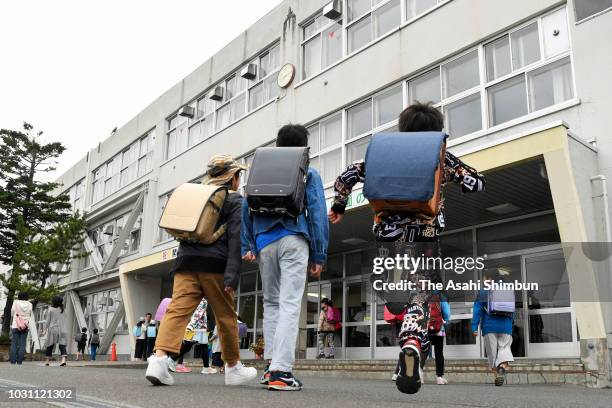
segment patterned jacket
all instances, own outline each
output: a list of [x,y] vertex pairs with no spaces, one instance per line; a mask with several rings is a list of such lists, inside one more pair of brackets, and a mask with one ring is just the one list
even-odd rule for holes
[[[439,213],[434,218],[427,218],[412,214],[393,214],[382,217],[379,223],[373,224],[373,232],[377,241],[395,241],[403,237],[408,242],[415,242],[436,240],[445,227],[443,192],[445,183],[449,181],[460,184],[463,192],[467,193],[484,191],[486,182],[485,177],[447,151],[445,156],[444,179],[440,192],[442,200]],[[331,209],[338,214],[343,214],[353,187],[359,182],[365,182],[365,161],[359,161],[350,165],[336,180],[334,185],[335,197]]]

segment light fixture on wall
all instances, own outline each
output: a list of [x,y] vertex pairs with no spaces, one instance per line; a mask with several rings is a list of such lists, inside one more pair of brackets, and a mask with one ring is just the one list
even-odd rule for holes
[[241,77],[251,80],[251,79],[255,79],[257,75],[257,65],[253,63],[249,63],[243,67],[240,73]]
[[486,208],[486,210],[492,213],[499,215],[503,215],[515,212],[521,209],[521,208],[513,204],[509,203],[505,203],[497,205]]
[[342,1],[340,0],[333,0],[325,6],[324,5],[323,12],[323,16],[324,16],[330,19],[335,19],[341,16],[342,14]]
[[209,93],[208,95],[209,99],[217,101],[219,101],[223,99],[224,92],[224,88],[220,86],[215,86]]

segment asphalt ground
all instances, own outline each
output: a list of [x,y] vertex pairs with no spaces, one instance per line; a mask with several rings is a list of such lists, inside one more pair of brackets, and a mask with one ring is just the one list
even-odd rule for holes
[[[410,395],[399,393],[392,381],[306,376],[300,378],[304,384],[304,390],[296,392],[280,392],[268,391],[255,381],[236,387],[225,386],[223,375],[201,375],[198,369],[191,373],[175,374],[176,385],[155,387],[144,380],[144,369],[117,368],[88,366],[44,367],[37,363],[26,363],[22,366],[12,366],[7,363],[0,363],[0,407],[42,407],[46,406],[107,408],[118,407],[259,407],[306,407],[310,408],[329,407],[335,408],[344,407],[356,408],[365,407],[589,407],[612,407],[612,389],[599,390],[569,385],[510,385],[496,387],[491,384],[451,384],[444,386],[426,383],[418,394]],[[8,400],[7,390],[12,389],[23,389],[28,387],[49,388],[74,388],[77,400],[52,401]]]

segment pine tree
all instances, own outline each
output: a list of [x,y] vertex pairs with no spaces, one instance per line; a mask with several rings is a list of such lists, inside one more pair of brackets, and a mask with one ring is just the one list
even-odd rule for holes
[[4,279],[7,283],[7,301],[3,312],[5,317],[2,327],[2,334],[9,333],[10,313],[15,294],[22,282],[22,277],[12,275],[19,272],[19,267],[15,267],[15,255],[19,245],[17,237],[17,224],[20,217],[28,235],[44,237],[55,232],[59,225],[68,221],[71,217],[71,208],[66,194],[56,195],[52,193],[61,186],[57,183],[41,181],[39,175],[55,170],[55,160],[66,150],[60,142],[46,143],[41,141],[42,132],[35,132],[33,126],[24,122],[22,131],[0,129],[0,262],[12,267]]

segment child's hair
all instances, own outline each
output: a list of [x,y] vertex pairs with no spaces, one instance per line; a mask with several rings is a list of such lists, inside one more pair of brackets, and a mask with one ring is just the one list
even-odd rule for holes
[[60,308],[62,314],[64,311],[63,299],[61,296],[57,295],[52,298],[52,307],[59,308]]
[[92,330],[94,331],[93,332],[94,334],[98,334],[98,329],[96,328]]
[[406,132],[439,131],[443,130],[444,124],[444,119],[442,113],[430,103],[424,103],[416,102],[402,111],[399,116],[399,132]]
[[85,327],[84,327],[81,329],[82,333],[86,333],[87,332],[87,328]]
[[20,291],[18,295],[18,300],[28,300],[29,296],[28,292],[24,291]]
[[329,306],[333,306],[333,301],[328,298],[324,298],[321,300],[321,304],[325,304]]
[[306,147],[308,144],[308,137],[309,133],[307,129],[302,125],[298,124],[289,124],[280,128],[277,135],[276,147]]

